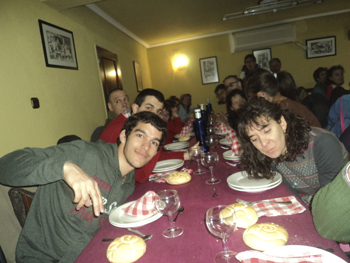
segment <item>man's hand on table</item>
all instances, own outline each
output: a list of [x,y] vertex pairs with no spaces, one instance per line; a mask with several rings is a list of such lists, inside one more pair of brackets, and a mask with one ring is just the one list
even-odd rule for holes
[[82,170],[82,169],[75,164],[70,162],[66,162],[63,169],[64,173],[64,180],[72,189],[74,191],[75,197],[73,201],[74,203],[78,203],[75,209],[79,210],[83,206],[90,207],[92,201],[94,213],[97,216],[104,212],[104,209],[101,192],[96,181]]
[[[189,147],[188,152],[187,150],[184,154],[184,160],[187,161],[185,160],[190,160],[190,158],[189,153],[190,149]],[[191,147],[195,147],[199,145],[199,142],[196,143],[196,144]]]

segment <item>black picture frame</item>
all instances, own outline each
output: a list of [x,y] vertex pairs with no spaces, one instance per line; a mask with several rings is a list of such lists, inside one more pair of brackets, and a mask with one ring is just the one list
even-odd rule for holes
[[313,39],[306,40],[307,54],[307,59],[317,58],[331,56],[335,56],[336,54],[336,38],[335,36],[332,36],[328,37]]
[[262,68],[270,71],[269,65],[269,61],[272,59],[271,48],[264,48],[266,49],[254,50],[253,51],[253,55],[254,55],[256,59],[256,63]]
[[42,20],[38,20],[41,35],[42,43],[45,59],[46,66],[49,67],[69,69],[78,70],[78,66],[75,47],[74,41],[73,32],[70,31],[49,23]]
[[142,76],[141,71],[141,69],[139,63],[135,61],[133,61],[135,76],[136,84],[138,93],[139,92],[143,90]]
[[211,57],[203,58],[199,60],[200,64],[201,77],[203,86],[204,85],[213,83],[217,83],[219,82],[219,78],[217,61],[217,57],[215,56],[213,57]]

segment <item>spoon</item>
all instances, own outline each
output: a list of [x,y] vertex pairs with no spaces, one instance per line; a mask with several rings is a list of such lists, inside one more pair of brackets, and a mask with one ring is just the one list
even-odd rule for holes
[[177,213],[178,212],[174,220],[172,221],[175,222],[176,222],[178,215],[184,211],[184,207],[182,206],[178,209]]

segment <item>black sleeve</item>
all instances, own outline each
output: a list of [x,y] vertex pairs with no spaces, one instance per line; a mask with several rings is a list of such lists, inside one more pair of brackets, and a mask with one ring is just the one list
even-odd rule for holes
[[340,141],[332,134],[323,133],[318,135],[314,141],[313,150],[314,159],[318,170],[318,174],[320,183],[322,187],[326,185],[331,182],[347,162],[348,158],[344,159],[343,154],[343,150]]

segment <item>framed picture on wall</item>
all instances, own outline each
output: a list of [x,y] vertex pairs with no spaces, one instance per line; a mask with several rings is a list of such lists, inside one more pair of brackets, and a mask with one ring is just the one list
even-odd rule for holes
[[202,82],[203,85],[208,84],[214,83],[218,83],[219,81],[218,69],[217,62],[217,58],[216,56],[214,57],[203,58],[199,60],[200,62],[200,66]]
[[262,68],[270,71],[269,65],[269,61],[270,61],[272,57],[271,53],[271,49],[269,48],[265,48],[267,49],[255,50],[253,51],[253,55],[254,55],[256,59],[256,63]]
[[139,92],[143,90],[143,88],[142,79],[140,66],[138,62],[134,61],[133,62],[134,67],[135,75],[137,90]]
[[336,54],[336,38],[335,36],[331,36],[329,37],[306,40],[307,52],[307,59],[314,58],[316,58],[328,56],[335,56]]
[[78,66],[75,48],[73,34],[72,32],[54,25],[41,20],[39,20],[39,24],[41,36],[46,65],[48,67],[52,67],[70,69],[78,70]]

